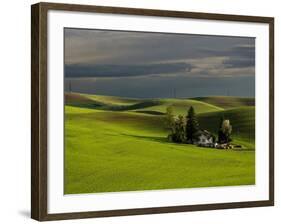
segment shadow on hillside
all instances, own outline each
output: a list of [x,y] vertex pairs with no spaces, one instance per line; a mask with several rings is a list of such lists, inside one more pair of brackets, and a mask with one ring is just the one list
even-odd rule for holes
[[151,100],[149,101],[145,101],[129,105],[112,105],[106,104],[99,102],[94,101],[90,102],[80,103],[74,102],[76,103],[66,103],[66,105],[77,107],[90,109],[94,109],[110,111],[128,111],[133,110],[142,109],[154,106],[160,105],[162,103],[160,102],[155,100]]
[[148,110],[143,110],[141,111],[136,111],[137,113],[141,113],[153,115],[165,115],[165,113],[156,111]]
[[132,137],[134,138],[146,140],[152,141],[156,142],[167,143],[168,141],[166,137],[162,137],[150,136],[142,136],[138,135],[126,134],[121,134],[124,136]]

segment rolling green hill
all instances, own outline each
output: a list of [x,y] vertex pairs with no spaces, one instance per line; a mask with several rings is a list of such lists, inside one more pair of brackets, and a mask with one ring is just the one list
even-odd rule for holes
[[[222,98],[196,99],[138,99],[70,93],[65,93],[65,194],[127,191],[161,189],[186,188],[217,186],[244,185],[250,185],[255,183],[255,136],[254,132],[255,122],[255,106],[245,106],[243,100],[233,98],[228,102],[223,103]],[[164,125],[165,112],[168,106],[172,106],[175,113],[185,115],[190,105],[195,108],[201,128],[208,130],[216,134],[221,116],[230,119],[233,129],[234,143],[243,145],[243,149],[239,151],[229,150],[221,150],[197,147],[193,145],[172,143],[167,141],[167,131]]]
[[65,93],[65,104],[68,105],[76,107],[102,110],[115,111],[121,111],[134,110],[141,109],[153,106],[160,104],[161,103],[157,100],[140,100],[132,99],[117,97],[104,96],[94,95],[81,94],[75,93]]
[[[255,184],[255,128],[255,106],[250,106],[252,101],[239,98],[216,97],[189,99],[139,99],[105,96],[71,93],[65,93],[65,194],[104,192],[163,189],[218,186],[241,185]],[[167,141],[167,131],[164,124],[165,113],[168,106],[172,106],[175,114],[185,115],[190,105],[195,108],[201,128],[208,130],[216,134],[221,116],[230,119],[233,129],[234,143],[243,145],[243,151],[229,151],[198,147],[193,145],[171,143]]]
[[255,102],[254,98],[235,97],[225,96],[213,96],[209,97],[200,97],[192,98],[195,100],[208,103],[219,107],[227,109],[236,107],[249,106],[255,106]]
[[[179,144],[167,142],[167,133],[163,124],[163,116],[144,114],[133,111],[111,111],[65,106],[65,190],[66,194],[144,190],[203,187],[216,186],[243,185],[250,185],[255,183],[255,156],[254,151],[229,151],[197,147],[193,145]],[[207,113],[215,117],[217,112]],[[202,113],[199,119],[205,119]]]
[[250,150],[255,150],[255,106],[243,106],[245,107],[240,107],[232,109],[221,111],[202,114],[199,114],[198,117],[201,129],[205,129],[210,131],[216,135],[217,133],[221,118],[229,119],[231,123],[232,127],[232,138],[234,139],[234,143],[241,144],[245,149]]
[[222,108],[203,102],[193,100],[185,99],[159,99],[158,101],[158,105],[154,105],[150,107],[147,107],[143,109],[139,109],[136,111],[146,111],[146,110],[159,112],[164,114],[165,112],[166,114],[166,109],[169,105],[173,107],[174,114],[178,115],[179,114],[186,115],[187,111],[190,106],[193,106],[195,110],[198,114],[201,113],[219,111],[223,110]]
[[199,121],[202,128],[215,132],[217,131],[220,121],[221,118],[229,119],[233,128],[233,135],[242,137],[246,139],[252,140],[255,139],[255,107],[251,106],[247,107],[241,107],[233,109],[231,109],[223,111],[207,113],[199,115],[198,116]]
[[113,111],[136,111],[140,113],[145,113],[157,115],[162,115],[166,113],[166,109],[168,106],[172,106],[176,115],[181,114],[186,114],[187,110],[190,106],[194,107],[197,113],[203,113],[223,110],[224,109],[207,103],[194,100],[184,99],[134,99],[118,97],[103,96],[95,95],[90,95],[74,93],[65,93],[65,101],[66,105],[84,108],[88,108],[95,109]]
[[129,105],[140,102],[139,101],[139,99],[130,98],[120,97],[113,96],[97,95],[83,94],[79,94],[86,97],[99,102],[111,105]]

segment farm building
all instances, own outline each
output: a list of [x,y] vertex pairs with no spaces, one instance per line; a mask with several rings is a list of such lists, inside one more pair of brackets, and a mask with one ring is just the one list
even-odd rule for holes
[[205,146],[209,147],[211,146],[212,148],[215,143],[215,139],[214,135],[213,135],[209,132],[206,130],[201,130],[199,131],[198,131],[197,135],[197,139],[196,144],[200,146]]

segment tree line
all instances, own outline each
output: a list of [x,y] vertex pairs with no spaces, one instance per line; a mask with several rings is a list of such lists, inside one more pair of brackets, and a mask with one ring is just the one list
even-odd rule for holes
[[[194,109],[192,106],[189,108],[185,117],[181,115],[175,116],[173,112],[173,106],[168,106],[166,112],[166,126],[169,131],[168,139],[173,142],[179,143],[183,143],[194,144],[198,140],[200,128],[198,120]],[[222,117],[220,120],[217,136],[218,136],[218,143],[223,144],[227,144],[232,141],[231,135],[232,131],[232,127],[229,120]],[[213,134],[214,140],[215,142],[215,137]]]

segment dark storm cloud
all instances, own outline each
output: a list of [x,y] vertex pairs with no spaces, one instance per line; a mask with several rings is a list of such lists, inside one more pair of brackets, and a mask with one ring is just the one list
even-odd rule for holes
[[226,69],[227,68],[240,68],[251,67],[255,66],[255,60],[253,59],[239,59],[233,58],[235,59],[228,59],[223,61],[223,63]]
[[254,59],[255,55],[255,46],[253,45],[249,45],[251,46],[237,46],[233,47],[231,51],[229,52],[229,56],[243,57],[248,58]]
[[236,46],[231,49],[231,50],[227,52],[226,56],[229,56],[229,58],[223,61],[223,63],[225,66],[225,68],[237,68],[254,67],[255,65],[255,47],[253,46]]
[[177,97],[181,98],[186,97],[209,96],[222,95],[241,96],[254,97],[255,93],[255,77],[245,77],[225,77],[218,79],[219,78],[187,77],[178,77],[175,79],[172,77],[164,77],[160,79],[156,77],[149,78],[147,77],[137,77],[133,78],[123,77],[119,79],[81,79],[77,78],[73,79],[66,79],[65,86],[67,92],[69,89],[69,80],[71,80],[72,86],[72,91],[92,94],[109,95],[125,97],[148,98],[170,98]]
[[90,77],[128,77],[139,76],[159,74],[171,74],[181,72],[190,72],[192,68],[191,64],[183,63],[168,63],[164,64],[157,64],[135,65],[65,65],[65,76],[73,78]]
[[254,53],[254,38],[249,38],[197,35],[170,34],[156,33],[135,32],[115,31],[85,30],[77,29],[65,29],[65,60],[66,64],[121,64],[130,65],[152,63],[159,63],[180,60],[184,60],[197,59],[209,57],[253,57]]
[[254,86],[255,74],[255,38],[249,37],[216,36],[204,35],[176,34],[120,31],[74,29],[65,28],[65,74],[66,80],[72,80],[77,91],[99,94],[138,97],[165,97],[170,96],[169,88],[176,89],[180,96],[224,95],[228,92],[233,95],[253,96],[255,90]]
[[212,56],[217,56],[234,57],[238,57],[248,59],[254,59],[255,55],[255,46],[253,45],[244,45],[246,46],[240,45],[236,45],[238,46],[233,46],[229,48],[219,50],[217,49],[200,49],[199,52],[201,52],[201,55]]

